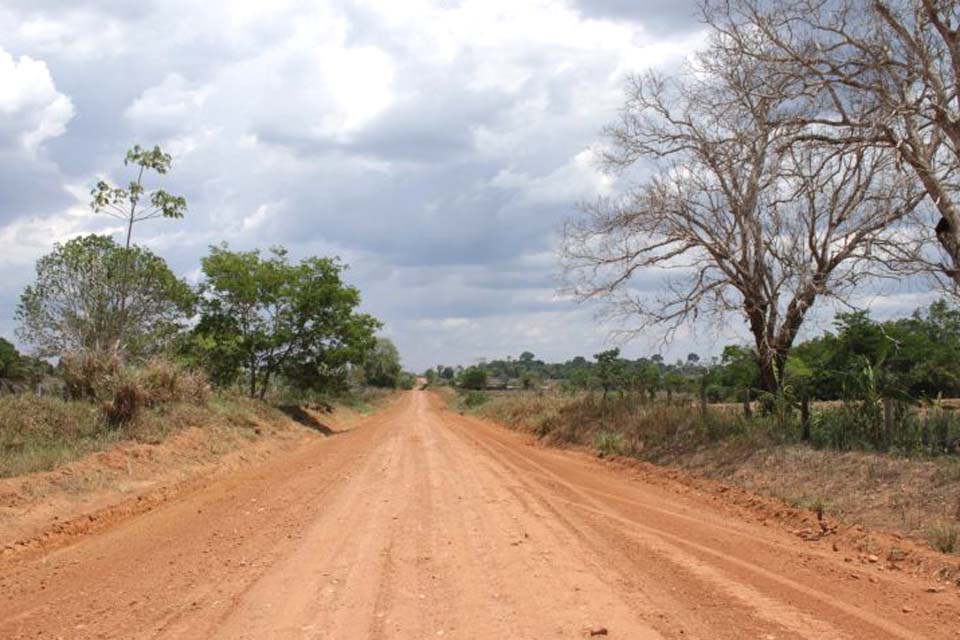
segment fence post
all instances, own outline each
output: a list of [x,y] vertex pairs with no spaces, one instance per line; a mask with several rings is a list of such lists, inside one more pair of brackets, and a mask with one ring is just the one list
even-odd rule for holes
[[891,442],[894,428],[894,401],[890,398],[884,397],[882,401],[883,407],[884,434],[883,434],[885,446],[889,447]]
[[751,392],[750,388],[745,388],[743,392],[743,407],[744,415],[747,420],[751,420],[752,416]]
[[800,405],[801,415],[802,438],[805,443],[810,443],[812,437],[809,404],[809,391],[804,387],[801,393],[801,407]]
[[700,409],[702,417],[706,418],[707,412],[707,378],[705,374],[701,377],[700,386]]

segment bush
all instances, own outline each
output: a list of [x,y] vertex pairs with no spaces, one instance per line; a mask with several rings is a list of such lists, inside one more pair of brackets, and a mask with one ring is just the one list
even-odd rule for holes
[[151,407],[174,402],[191,402],[197,404],[205,404],[211,396],[211,388],[205,376],[201,371],[188,369],[164,359],[156,358],[151,360],[135,374],[135,382],[142,394],[145,406]]
[[950,452],[950,446],[954,439],[960,436],[960,418],[954,413],[937,407],[917,408],[898,402],[893,415],[892,428],[888,433],[885,428],[882,408],[879,403],[857,403],[849,402],[834,408],[825,408],[812,415],[811,435],[813,447],[843,451],[857,450],[890,451],[907,455],[940,455]]
[[625,441],[622,434],[618,433],[604,431],[596,434],[595,440],[595,444],[599,457],[607,457],[615,455],[623,455],[626,451]]
[[66,397],[72,400],[106,401],[111,398],[123,371],[123,366],[119,357],[114,353],[88,350],[65,353],[60,362]]
[[128,381],[117,386],[111,401],[102,404],[101,408],[108,423],[113,426],[121,426],[132,422],[139,414],[145,404],[145,396],[136,381]]
[[407,373],[401,373],[398,383],[398,387],[403,390],[412,390],[416,385],[417,379],[414,375]]
[[474,409],[483,405],[490,401],[490,397],[486,394],[478,391],[469,391],[461,396],[460,401],[460,405],[465,409]]
[[96,406],[86,403],[66,401],[55,397],[24,394],[0,397],[0,448],[18,449],[25,440],[33,438],[50,439],[79,437],[97,430],[100,421]]
[[641,394],[602,397],[596,394],[586,393],[571,398],[558,394],[518,393],[501,398],[480,410],[484,415],[514,425],[524,426],[540,437],[556,443],[592,444],[603,454],[628,454],[650,460],[662,460],[681,453],[726,440],[735,440],[750,444],[780,441],[794,437],[792,432],[785,434],[778,430],[772,419],[758,418],[748,422],[734,412],[712,410],[704,417],[699,408],[693,405],[650,402]]
[[88,400],[98,403],[108,423],[114,426],[124,425],[136,419],[142,409],[156,407],[171,403],[188,402],[201,405],[207,403],[211,395],[211,389],[204,374],[197,370],[192,370],[161,358],[153,358],[139,368],[125,367],[117,354],[91,351],[68,353],[61,361],[67,400]]

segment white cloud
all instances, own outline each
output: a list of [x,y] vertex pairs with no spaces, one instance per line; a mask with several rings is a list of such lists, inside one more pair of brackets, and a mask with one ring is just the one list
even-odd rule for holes
[[17,22],[16,35],[22,45],[36,51],[46,54],[52,53],[69,55],[73,60],[94,60],[122,54],[127,50],[127,42],[122,22],[108,15],[76,8],[59,11],[54,15],[46,14],[34,14]]
[[181,127],[198,114],[212,90],[212,86],[193,87],[180,73],[169,73],[161,83],[144,91],[125,111],[125,117],[139,124],[169,128]]
[[13,144],[30,153],[36,152],[46,140],[64,134],[67,123],[74,117],[74,108],[71,99],[57,90],[45,62],[24,55],[15,60],[11,55],[0,47],[0,113],[3,117],[3,122],[0,126],[0,146],[7,147]]

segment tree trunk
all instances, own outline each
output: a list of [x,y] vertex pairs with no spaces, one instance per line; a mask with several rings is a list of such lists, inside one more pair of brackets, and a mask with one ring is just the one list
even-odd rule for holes
[[782,388],[784,370],[786,358],[786,350],[777,350],[773,347],[768,347],[758,356],[759,379],[760,389],[763,394],[760,399],[761,412],[768,416],[774,409],[774,403]]
[[270,370],[268,369],[264,374],[263,380],[261,384],[260,390],[258,396],[260,400],[264,400],[266,393],[268,389],[270,378]]

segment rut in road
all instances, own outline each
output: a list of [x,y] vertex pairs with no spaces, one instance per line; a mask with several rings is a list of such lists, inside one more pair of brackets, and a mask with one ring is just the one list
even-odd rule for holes
[[960,603],[955,593],[926,594],[922,583],[903,575],[884,575],[875,583],[829,550],[815,549],[787,534],[730,516],[733,512],[665,488],[645,485],[586,456],[532,446],[522,437],[492,425],[446,412],[437,396],[416,390],[353,429],[241,473],[43,557],[10,561],[0,572],[0,638],[19,638],[578,638],[601,626],[614,638],[960,638]]

